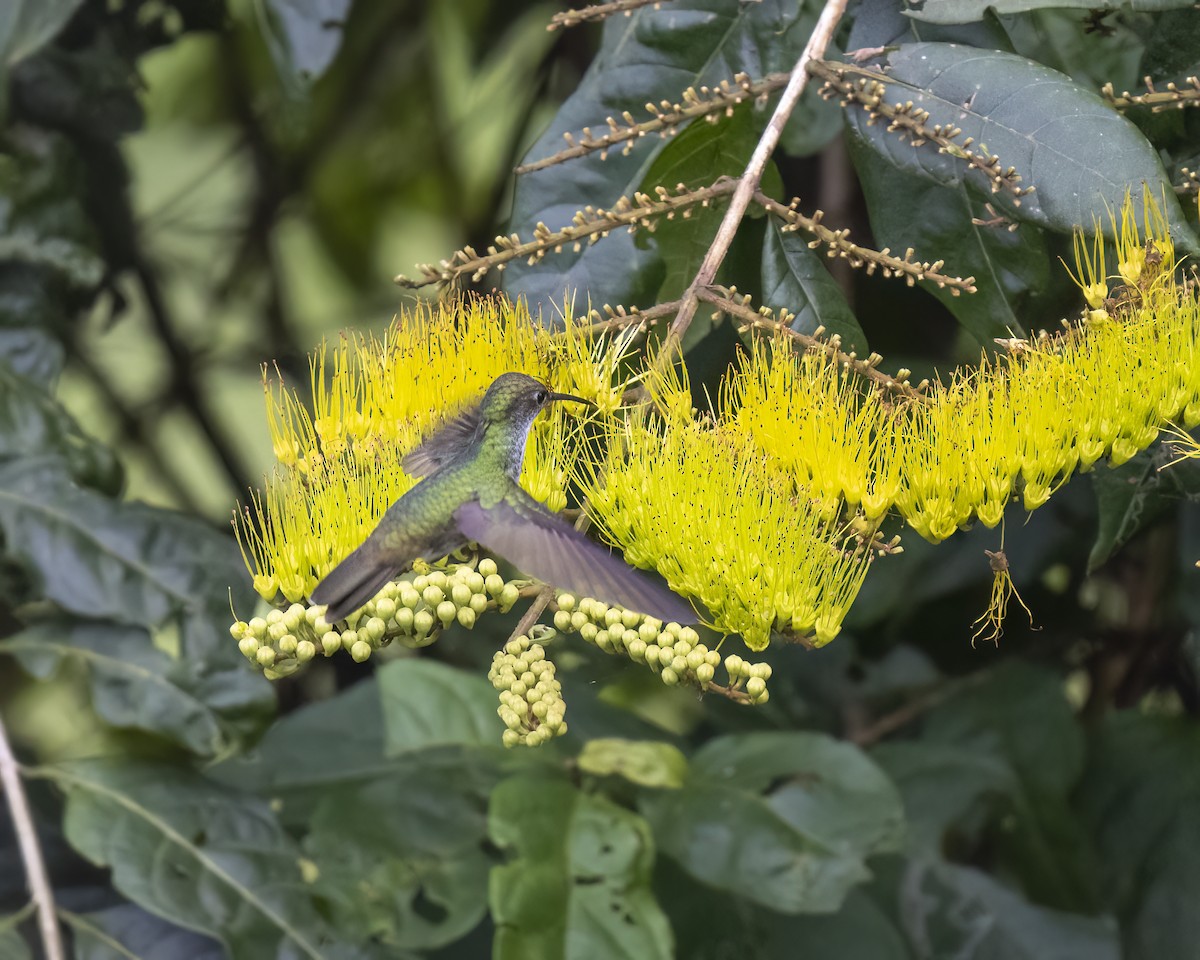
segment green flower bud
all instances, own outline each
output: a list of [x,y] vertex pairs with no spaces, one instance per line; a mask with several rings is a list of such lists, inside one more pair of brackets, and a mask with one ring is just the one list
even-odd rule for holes
[[625,610],[621,616],[621,622],[626,629],[636,629],[643,619],[642,615],[635,611]]
[[521,721],[516,711],[509,707],[505,706],[501,706],[497,712],[505,726],[511,729],[515,729],[521,726]]
[[397,610],[394,618],[399,632],[403,634],[412,634],[414,627],[414,611],[406,606],[400,606]]
[[488,597],[483,593],[473,593],[470,599],[469,605],[471,610],[478,616],[482,615],[487,610],[488,604]]
[[644,659],[646,663],[652,667],[658,668],[661,649],[657,644],[647,644],[644,651]]
[[436,607],[436,614],[438,618],[443,624],[448,625],[454,621],[456,617],[458,609],[453,602],[448,600],[439,602]]
[[523,681],[518,679],[509,687],[509,690],[513,696],[523,699],[528,691],[528,687]]
[[562,592],[558,592],[556,599],[557,604],[560,610],[570,613],[577,607],[577,600],[573,594]]
[[297,603],[293,603],[284,613],[283,617],[283,621],[287,627],[289,633],[293,633],[297,631],[304,620],[304,607]]
[[304,639],[297,642],[295,654],[297,660],[301,663],[305,663],[313,659],[316,653],[316,645],[310,640]]
[[594,623],[589,620],[584,623],[579,629],[580,636],[587,642],[594,643],[599,632],[599,628]]
[[672,621],[666,624],[664,630],[676,637],[680,637],[681,632],[684,628],[676,622]]
[[769,663],[763,662],[751,665],[750,672],[752,677],[760,678],[764,681],[770,680],[772,673],[772,668]]
[[691,651],[693,645],[682,639],[676,639],[673,646],[676,655],[686,657]]
[[672,671],[681,677],[687,672],[688,666],[687,660],[682,656],[677,655],[671,661],[670,666]]
[[521,735],[515,730],[510,728],[503,731],[502,736],[502,743],[507,748],[511,748],[521,743]]
[[721,665],[721,656],[718,650],[710,650],[705,653],[705,658],[706,662],[715,668]]
[[248,622],[247,627],[249,633],[260,639],[265,639],[267,631],[267,623],[262,617],[254,617]]
[[270,640],[277,643],[282,637],[289,632],[286,626],[280,619],[268,624],[267,630],[267,634]]
[[363,662],[370,658],[373,649],[370,643],[364,640],[357,640],[350,648],[350,656],[357,662]]
[[514,658],[518,657],[529,647],[529,641],[527,637],[519,636],[507,642],[504,649],[507,654]]
[[478,571],[470,571],[465,576],[463,581],[474,595],[484,592],[485,588],[485,578]]
[[248,625],[245,621],[237,620],[229,628],[231,636],[236,640],[240,641],[247,635]]
[[460,582],[451,586],[451,598],[456,605],[460,607],[467,607],[472,597],[472,592],[466,584]]
[[632,642],[636,641],[641,642],[638,632],[632,629],[626,629],[621,635],[620,645],[627,649]]
[[498,598],[498,607],[501,612],[507,612],[516,603],[519,598],[519,589],[514,585],[510,583],[504,585]]
[[341,632],[342,646],[349,652],[353,645],[360,640],[357,630],[349,629]]
[[281,637],[278,643],[278,648],[279,652],[287,656],[293,656],[297,648],[298,640],[293,634],[288,633]]
[[494,560],[490,558],[482,558],[477,565],[477,572],[486,578],[497,573],[497,566]]
[[328,631],[321,637],[322,651],[326,657],[333,656],[341,647],[341,639],[339,634],[332,631]]
[[419,593],[424,591],[429,584],[429,578],[425,575],[418,575],[412,579],[411,584],[413,589]]
[[376,616],[385,622],[394,618],[398,608],[395,600],[388,598],[383,598],[376,603]]
[[427,606],[432,608],[436,608],[445,600],[445,595],[442,589],[434,584],[426,587],[422,594],[422,598]]
[[745,691],[754,700],[758,700],[766,692],[766,683],[761,677],[755,676],[751,676],[746,682]]
[[369,619],[359,632],[366,635],[365,638],[377,647],[382,640],[386,632],[386,622],[378,616]]
[[280,622],[283,618],[283,612],[278,609],[271,609],[266,616],[266,622],[269,626]]
[[731,678],[735,679],[742,675],[742,670],[745,663],[739,655],[731,655],[725,658],[725,667]]
[[571,632],[571,616],[570,612],[561,609],[556,611],[553,618],[553,622],[556,629],[562,632]]
[[686,655],[686,664],[688,669],[694,672],[701,666],[706,664],[703,653],[694,649]]
[[545,661],[546,656],[544,648],[541,644],[534,644],[531,645],[524,658],[532,664],[541,661]]
[[457,619],[460,625],[468,629],[473,628],[476,622],[476,613],[468,606],[457,608]]
[[623,610],[616,608],[611,608],[606,611],[604,618],[604,623],[606,627],[613,627],[618,625],[622,625],[622,620]]
[[273,665],[276,659],[276,651],[270,646],[262,645],[256,652],[256,659],[259,664],[265,667]]
[[606,619],[608,611],[608,605],[602,602],[592,599],[589,617],[599,625],[606,625]]
[[639,636],[626,645],[627,652],[633,661],[644,662],[647,645]]
[[492,598],[496,598],[504,588],[505,584],[503,580],[498,574],[493,573],[485,577],[485,590]]
[[658,628],[652,624],[651,620],[644,620],[638,628],[639,637],[647,644],[652,643],[657,641],[658,633]]
[[414,609],[421,603],[421,593],[409,585],[403,584],[399,596],[400,602],[405,608]]
[[245,636],[238,642],[239,649],[243,655],[249,659],[254,659],[260,646],[259,640],[252,636]]
[[679,639],[688,642],[691,646],[695,646],[699,641],[699,635],[696,630],[691,627],[682,627],[678,633]]
[[427,576],[428,584],[437,588],[443,591],[447,590],[448,579],[445,573],[440,570],[433,570]]
[[703,684],[711,683],[715,675],[715,668],[710,664],[705,662],[696,667],[694,671],[697,681]]
[[571,622],[571,630],[575,632],[580,631],[584,625],[591,622],[590,618],[581,610],[575,610],[570,614]]
[[660,675],[663,683],[669,686],[675,685],[679,683],[680,677],[670,666],[663,668]]
[[606,630],[598,630],[594,641],[597,647],[604,651],[609,653],[613,652],[613,646],[609,632]]
[[305,618],[311,627],[315,624],[317,618],[322,616],[326,608],[324,605],[309,606],[305,611]]
[[434,618],[430,611],[426,609],[418,611],[414,615],[414,630],[417,635],[424,635],[431,632],[434,625]]

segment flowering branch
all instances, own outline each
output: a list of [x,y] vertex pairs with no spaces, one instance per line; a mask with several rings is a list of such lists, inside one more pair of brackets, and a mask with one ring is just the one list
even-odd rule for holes
[[858,105],[868,113],[868,125],[882,118],[888,121],[887,130],[909,139],[915,148],[928,142],[936,145],[939,152],[962,160],[985,175],[991,183],[993,194],[1003,190],[1010,194],[1013,204],[1019,206],[1021,197],[1033,192],[1034,187],[1019,187],[1020,176],[1013,167],[1003,168],[999,159],[969,137],[959,141],[963,129],[953,124],[929,124],[930,114],[910,101],[889,104],[885,99],[892,80],[881,72],[850,64],[815,61],[809,65],[809,71],[825,80],[820,93],[827,99],[841,95],[841,106]]
[[1100,93],[1117,109],[1122,110],[1137,106],[1150,107],[1153,112],[1162,112],[1169,109],[1182,109],[1189,106],[1200,106],[1200,78],[1190,75],[1185,82],[1185,86],[1181,88],[1174,82],[1169,82],[1164,90],[1157,90],[1151,77],[1147,76],[1142,79],[1148,92],[1134,95],[1125,90],[1118,97],[1111,82],[1104,85]]
[[786,87],[737,185],[724,218],[693,281],[681,299],[681,306],[669,329],[657,362],[668,363],[691,323],[699,302],[698,291],[711,284],[732,243],[742,219],[754,194],[758,189],[765,168],[778,143],[785,125],[807,85],[809,64],[824,53],[845,11],[847,0],[828,0],[802,53],[791,73]]
[[553,15],[546,29],[552,32],[561,27],[571,27],[585,23],[599,21],[618,13],[630,16],[634,10],[644,6],[653,5],[657,10],[665,0],[611,0],[611,2],[595,4],[578,9],[570,9]]
[[714,87],[687,88],[682,95],[682,102],[672,103],[664,99],[659,105],[647,103],[644,108],[653,115],[652,119],[638,122],[629,111],[623,112],[621,122],[610,116],[606,121],[608,133],[594,136],[591,127],[585,127],[580,138],[569,132],[563,134],[568,147],[546,158],[519,166],[514,170],[518,175],[530,173],[598,151],[605,157],[608,150],[622,143],[624,156],[631,152],[636,141],[650,133],[656,133],[663,138],[673,136],[681,124],[702,116],[714,123],[720,114],[730,115],[736,106],[750,99],[764,99],[787,84],[790,75],[785,73],[772,74],[753,82],[747,73],[737,73],[732,80],[722,80]]

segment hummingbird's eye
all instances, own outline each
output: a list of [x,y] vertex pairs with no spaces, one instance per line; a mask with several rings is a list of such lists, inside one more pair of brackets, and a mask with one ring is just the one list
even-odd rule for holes
[[539,405],[543,404],[547,401],[548,397],[547,391],[543,390],[539,390],[535,395],[535,400]]

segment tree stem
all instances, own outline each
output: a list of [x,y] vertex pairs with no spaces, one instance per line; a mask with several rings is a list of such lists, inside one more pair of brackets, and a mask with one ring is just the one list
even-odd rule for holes
[[5,793],[26,874],[28,886],[37,909],[39,925],[46,960],[64,960],[61,933],[57,923],[54,901],[40,845],[16,761],[12,751],[2,719],[0,719],[0,783]]

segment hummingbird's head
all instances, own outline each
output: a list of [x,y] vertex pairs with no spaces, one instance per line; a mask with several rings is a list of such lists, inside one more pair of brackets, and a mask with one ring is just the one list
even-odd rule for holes
[[538,414],[552,402],[563,400],[590,403],[582,398],[573,395],[553,392],[549,387],[537,379],[522,373],[513,372],[500,375],[489,387],[482,400],[480,410],[484,421],[528,428]]

